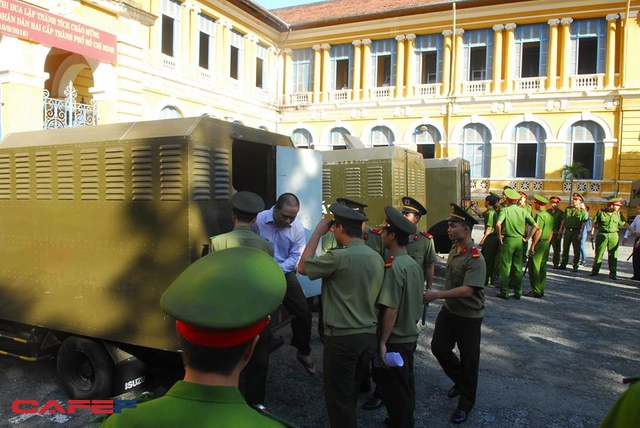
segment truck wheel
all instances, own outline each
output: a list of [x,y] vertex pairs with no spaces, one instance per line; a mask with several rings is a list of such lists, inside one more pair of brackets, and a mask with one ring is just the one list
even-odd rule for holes
[[57,359],[57,367],[58,375],[66,392],[71,399],[105,399],[111,395],[113,382],[114,370],[113,362],[105,347],[102,343],[74,336],[65,339],[58,352]]

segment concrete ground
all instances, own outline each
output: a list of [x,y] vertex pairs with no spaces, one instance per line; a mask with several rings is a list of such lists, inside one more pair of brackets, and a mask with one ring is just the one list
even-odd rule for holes
[[[608,278],[606,260],[598,277],[588,277],[594,252],[589,247],[587,265],[578,272],[549,270],[548,286],[543,299],[502,300],[495,297],[497,289],[489,287],[486,291],[486,309],[482,332],[481,358],[477,403],[464,427],[527,427],[578,428],[597,427],[609,408],[626,387],[620,383],[623,376],[640,375],[640,282],[627,279],[632,274],[631,263],[625,261],[631,251],[629,246],[620,248],[618,282]],[[314,313],[313,354],[319,374],[310,377],[295,358],[295,349],[286,344],[272,354],[266,405],[269,411],[301,427],[328,427],[322,391],[322,345],[315,330],[317,318]],[[0,426],[40,427],[59,426],[71,427],[97,426],[86,412],[71,416],[47,416],[16,417],[11,410],[11,402],[17,398],[35,399],[43,402],[50,399],[66,400],[55,374],[55,362],[29,363],[0,357]],[[449,416],[455,406],[455,399],[448,399],[445,394],[451,385],[431,353],[429,345],[440,302],[434,302],[428,309],[428,324],[419,337],[415,368],[417,403],[415,415],[417,427],[450,427]],[[385,409],[374,411],[358,410],[359,427],[383,427]],[[161,395],[170,383],[161,370],[137,395],[146,389]],[[443,287],[444,260],[438,260],[435,287]],[[279,332],[287,341],[290,337],[290,329],[286,327]],[[524,278],[524,291],[529,290],[528,277]],[[368,397],[362,394],[359,405]]]

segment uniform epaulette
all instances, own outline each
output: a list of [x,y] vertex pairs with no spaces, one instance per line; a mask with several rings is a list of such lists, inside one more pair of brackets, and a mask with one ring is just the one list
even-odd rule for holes
[[382,234],[382,230],[380,229],[371,228],[370,231],[375,234],[380,235]]
[[468,249],[466,246],[465,248],[463,248],[460,252],[461,255],[465,255],[467,253]]
[[393,262],[394,258],[392,255],[385,263],[385,266],[383,267],[387,268],[391,267]]
[[433,236],[427,232],[423,231],[421,231],[421,234],[426,237],[430,239],[433,239]]
[[479,258],[480,256],[480,254],[477,248],[475,247],[473,247],[471,251],[472,255],[472,258]]

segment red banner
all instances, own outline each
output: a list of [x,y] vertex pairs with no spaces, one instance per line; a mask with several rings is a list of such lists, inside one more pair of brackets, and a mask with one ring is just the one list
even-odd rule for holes
[[117,39],[115,35],[75,21],[70,20],[16,0],[0,0],[0,32],[7,35],[29,40],[47,46],[54,47],[109,63],[116,63],[117,55]]

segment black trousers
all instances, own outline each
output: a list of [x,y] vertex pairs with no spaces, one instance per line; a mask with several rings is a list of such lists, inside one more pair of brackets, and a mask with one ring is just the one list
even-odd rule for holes
[[637,246],[640,239],[640,237],[637,237],[634,242],[634,248],[632,254],[633,277],[639,280],[640,276],[640,247]]
[[[483,318],[466,318],[452,314],[444,305],[437,317],[431,344],[431,350],[446,374],[454,383],[460,393],[459,406],[467,411],[471,410],[475,404],[478,379],[479,360],[480,356],[481,326]],[[460,358],[452,351],[457,344]]]
[[271,343],[271,327],[268,323],[261,333],[251,358],[242,373],[244,380],[243,396],[249,405],[265,404],[266,387]]
[[357,401],[361,383],[368,370],[368,366],[377,342],[375,333],[367,333],[342,336],[325,336],[325,341],[323,359],[323,380],[325,401],[331,428],[357,428],[356,410]]
[[415,382],[413,370],[414,362],[414,355],[416,348],[417,342],[397,343],[387,343],[387,351],[400,353],[405,364],[401,367],[394,367],[387,369],[380,368],[378,371],[378,376],[384,403],[390,417],[393,422],[393,426],[407,428],[414,428],[415,396]]
[[284,299],[283,304],[288,312],[292,317],[291,323],[292,333],[292,340],[291,345],[297,348],[302,355],[309,355],[311,352],[310,344],[312,323],[312,315],[305,296],[295,272],[288,272],[285,276],[287,287]]

